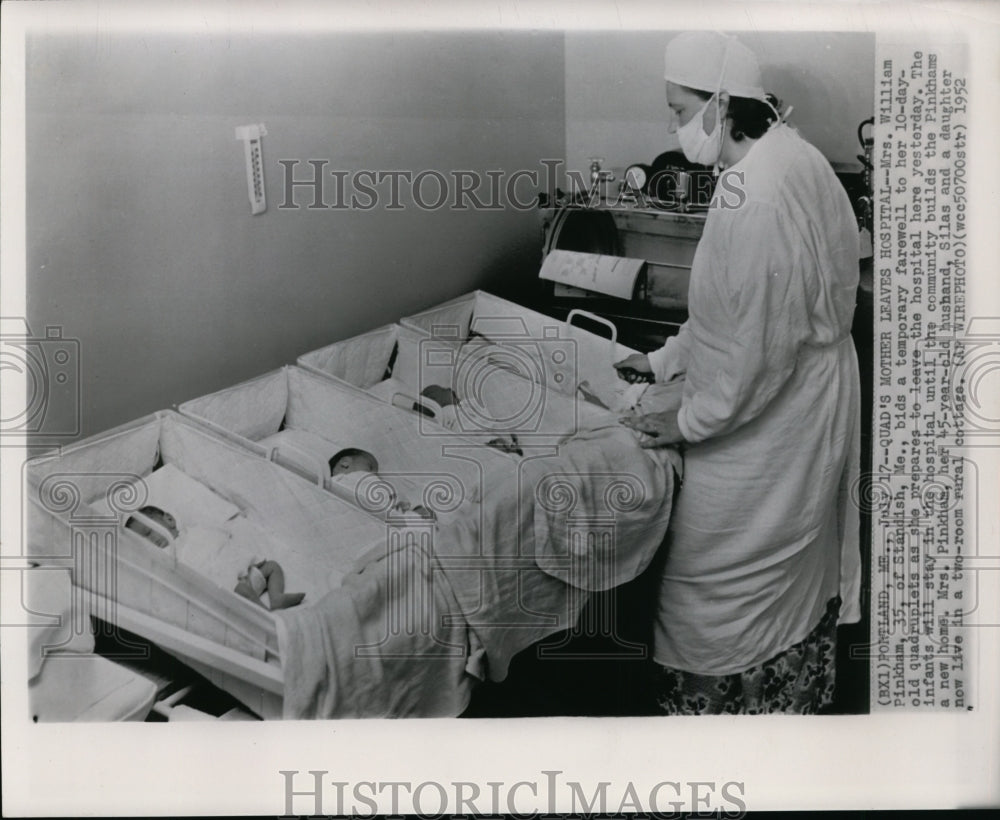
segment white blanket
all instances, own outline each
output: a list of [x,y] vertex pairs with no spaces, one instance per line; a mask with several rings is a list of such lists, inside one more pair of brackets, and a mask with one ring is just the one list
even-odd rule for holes
[[[177,560],[196,570],[224,589],[232,591],[239,575],[245,573],[250,563],[258,563],[266,559],[279,560],[280,549],[265,532],[251,523],[244,516],[236,516],[221,527],[194,526],[185,528],[173,543],[171,549]],[[288,591],[298,591],[290,587]]]
[[[516,436],[524,443],[554,443],[560,438],[604,419],[601,409],[575,399],[568,383],[556,389],[546,382],[551,375],[539,360],[539,352],[534,345],[498,345],[481,338],[475,338],[460,346],[442,343],[436,348],[430,340],[400,340],[400,350],[408,352],[397,361],[392,377],[368,389],[372,395],[391,403],[396,393],[408,397],[397,402],[409,409],[427,387],[434,385],[453,390],[460,403],[440,411],[433,402],[424,402],[437,422],[459,434],[476,437]],[[420,344],[419,354],[412,349]]]
[[330,476],[329,460],[340,450],[349,445],[340,446],[320,436],[305,430],[295,429],[285,429],[257,442],[270,450],[276,450],[277,460],[284,466],[289,466],[319,484]]
[[680,465],[680,455],[671,448],[641,449],[632,431],[615,423],[577,433],[561,445],[557,456],[532,460],[525,464],[526,487],[533,488],[536,560],[540,568],[576,587],[591,591],[603,591],[637,577],[651,560],[663,540],[671,513],[675,471]]
[[681,458],[673,449],[642,450],[630,430],[612,422],[566,441],[549,455],[513,460],[499,459],[490,464],[484,477],[487,488],[478,515],[457,516],[442,524],[433,546],[466,620],[486,649],[490,679],[503,680],[512,657],[536,642],[573,626],[592,592],[634,579],[648,565],[664,538],[672,505],[675,469]]
[[[306,603],[316,601],[328,591],[337,587],[354,562],[345,560],[342,551],[334,549],[340,533],[335,522],[331,520],[328,535],[329,549],[318,549],[309,542],[279,539],[267,528],[247,518],[238,506],[228,501],[169,462],[144,479],[146,502],[175,516],[179,533],[170,548],[175,559],[194,569],[224,590],[233,591],[239,577],[252,561],[273,560],[279,563],[284,571],[286,592],[306,592]],[[357,544],[357,556],[368,550],[379,540],[370,538],[369,542]]]
[[373,396],[389,404],[393,403],[394,398],[398,392],[411,401],[415,400],[417,393],[412,386],[399,379],[393,378],[389,378],[376,383],[367,389],[367,392]]
[[177,521],[179,528],[196,525],[209,526],[220,526],[241,511],[238,507],[220,496],[202,483],[192,478],[171,463],[167,463],[137,483],[136,498],[146,498],[141,506],[150,505],[155,506],[173,515]]
[[288,719],[457,716],[466,708],[475,679],[482,675],[483,651],[474,634],[469,632],[447,577],[435,566],[433,555],[412,543],[372,561],[359,573],[347,575],[342,588],[322,598],[317,605],[278,611],[277,623],[285,686],[284,717]]

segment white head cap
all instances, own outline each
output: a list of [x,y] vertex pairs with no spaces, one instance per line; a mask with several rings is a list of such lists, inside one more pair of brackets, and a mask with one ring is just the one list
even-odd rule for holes
[[717,32],[704,31],[684,32],[673,38],[667,45],[665,55],[665,79],[682,86],[712,93],[721,90],[735,96],[765,101],[766,97],[763,89],[759,64],[753,52],[734,37]]

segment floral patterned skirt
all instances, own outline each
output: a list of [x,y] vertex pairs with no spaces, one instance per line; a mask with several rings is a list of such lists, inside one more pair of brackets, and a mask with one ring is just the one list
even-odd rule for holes
[[720,714],[760,714],[773,713],[814,714],[832,702],[835,676],[836,628],[841,600],[836,597],[828,602],[826,612],[817,627],[804,639],[765,662],[740,673],[718,676],[696,674],[661,666],[657,667],[656,698],[661,712],[672,715]]

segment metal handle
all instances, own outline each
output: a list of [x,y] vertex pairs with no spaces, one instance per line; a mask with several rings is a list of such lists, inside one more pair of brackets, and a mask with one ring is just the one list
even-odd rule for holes
[[415,407],[420,407],[432,414],[432,418],[439,422],[443,407],[431,398],[425,396],[421,396],[416,399],[402,392],[397,392],[393,394],[392,401],[393,406],[399,407],[418,413],[422,412]]
[[431,412],[433,416],[436,420],[440,418],[443,407],[438,402],[426,396],[422,396],[418,399],[415,399],[413,403]]
[[391,405],[397,407],[409,410],[413,409],[412,405],[417,401],[411,396],[402,392],[396,391],[392,396],[390,401]]
[[617,343],[617,329],[613,322],[605,318],[581,309],[572,309],[569,313],[566,320],[566,327],[572,326],[573,320],[576,316],[581,316],[597,323],[602,324],[609,328],[611,332],[610,340],[612,347],[612,357],[616,352],[615,347]]

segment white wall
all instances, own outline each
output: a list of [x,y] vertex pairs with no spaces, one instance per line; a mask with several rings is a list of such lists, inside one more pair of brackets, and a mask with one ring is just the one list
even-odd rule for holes
[[[676,140],[666,134],[673,127],[665,100],[663,62],[665,45],[677,32],[567,32],[566,37],[566,126],[567,168],[587,174],[590,156],[605,156],[605,167],[614,170],[619,181],[624,167],[634,162],[649,162],[665,150],[676,150]],[[765,88],[795,108],[789,121],[833,162],[858,165],[855,156],[861,151],[856,138],[857,125],[872,114],[874,101],[874,35],[849,33],[733,32],[759,56]]]
[[[541,243],[536,214],[522,211],[475,212],[282,210],[281,159],[329,159],[331,169],[475,170],[536,168],[540,158],[564,155],[563,34],[485,32],[260,36],[134,34],[36,35],[29,39],[26,62],[28,309],[31,328],[59,325],[81,344],[84,436],[294,361],[300,354],[474,288],[537,274]],[[265,122],[264,155],[269,211],[250,216],[242,144],[234,139],[234,126]]]
[[[28,318],[36,333],[53,324],[81,342],[84,436],[292,362],[300,354],[476,287],[497,288],[508,282],[535,279],[542,240],[537,214],[530,211],[384,211],[282,210],[282,159],[328,159],[331,169],[494,170],[540,169],[541,159],[567,157],[569,167],[586,172],[590,154],[605,155],[611,168],[651,158],[669,147],[661,65],[669,32],[461,32],[453,33],[357,33],[337,35],[35,34],[27,48]],[[859,35],[752,33],[742,37],[762,60],[766,86],[796,106],[793,122],[834,161],[854,160],[856,126],[872,109],[873,37]],[[250,216],[241,144],[233,138],[235,125],[264,121],[268,213]]]

